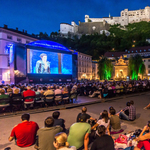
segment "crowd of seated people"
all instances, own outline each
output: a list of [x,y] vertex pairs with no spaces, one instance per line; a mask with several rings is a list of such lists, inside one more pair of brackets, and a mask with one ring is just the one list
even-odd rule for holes
[[75,87],[66,85],[57,85],[53,84],[55,85],[25,85],[21,85],[11,86],[9,85],[5,86],[1,86],[0,91],[0,106],[1,110],[5,110],[9,105],[9,109],[13,110],[16,109],[16,110],[21,109],[27,109],[31,108],[31,109],[36,105],[43,106],[56,105],[69,103],[73,103],[74,102],[72,101],[77,99],[77,90]]
[[[100,99],[114,96],[124,94],[138,92],[148,90],[150,90],[150,81],[146,80],[139,80],[137,81],[111,81],[113,82],[107,81],[102,82],[98,81],[86,81],[75,83],[70,83],[48,84],[31,84],[5,85],[1,85],[0,88],[0,109],[5,110],[8,105],[10,105],[12,110],[13,110],[13,108],[19,109],[26,108],[24,109],[32,108],[36,105],[40,105],[42,107],[56,104],[55,105],[63,104],[72,103],[77,100],[77,95],[83,96],[96,97],[100,98]],[[145,109],[150,108],[149,104]],[[10,99],[10,104],[8,101],[9,97]]]
[[[85,107],[81,108],[82,112],[77,115],[77,122],[73,123],[70,127],[68,133],[65,128],[65,120],[59,117],[61,112],[57,111],[53,112],[52,116],[47,117],[44,121],[44,127],[40,128],[36,122],[30,120],[30,114],[23,114],[21,117],[21,123],[15,125],[11,132],[10,136],[8,140],[11,141],[15,140],[18,147],[28,147],[34,144],[34,148],[38,150],[94,150],[115,150],[115,139],[112,134],[116,134],[109,131],[117,131],[121,129],[121,123],[119,117],[116,113],[115,109],[111,106],[108,111],[104,110],[100,115],[99,120],[92,118],[87,112],[87,108]],[[145,150],[149,150],[150,146],[150,120],[147,125],[143,129],[138,137],[136,138],[137,144],[135,147],[128,147],[129,149],[138,150],[145,147]],[[94,127],[86,121],[91,118],[95,123]]]

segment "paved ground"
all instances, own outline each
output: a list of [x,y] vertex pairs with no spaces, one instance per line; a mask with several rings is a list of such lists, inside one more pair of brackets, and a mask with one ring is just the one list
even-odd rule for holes
[[[44,126],[44,120],[47,116],[51,116],[51,115],[53,111],[49,111],[52,110],[61,109],[60,112],[61,112],[61,116],[60,117],[64,118],[66,121],[66,127],[69,128],[71,124],[75,122],[77,114],[81,111],[81,105],[92,103],[96,103],[94,104],[87,105],[88,111],[89,114],[94,118],[98,118],[100,113],[103,109],[107,109],[108,111],[109,106],[113,106],[117,111],[121,110],[125,105],[126,102],[130,100],[134,100],[136,108],[137,108],[137,118],[135,121],[131,122],[126,121],[122,121],[122,127],[125,131],[126,132],[134,130],[138,128],[142,128],[147,122],[150,118],[150,110],[143,110],[143,107],[147,105],[149,103],[150,99],[150,93],[146,92],[148,93],[137,94],[133,96],[134,95],[126,95],[122,97],[119,98],[119,97],[111,99],[107,99],[107,101],[102,103],[97,103],[101,101],[100,100],[96,98],[79,97],[77,103],[68,105],[60,106],[55,107],[46,109],[47,108],[34,110],[30,112],[31,114],[31,120],[36,122],[38,123],[40,128]],[[2,113],[0,116],[0,150],[2,150],[7,147],[11,147],[12,149],[13,150],[18,150],[22,149],[15,146],[14,141],[12,142],[8,142],[8,138],[13,127],[15,125],[21,122],[20,119],[21,113],[24,113],[22,112],[17,112],[15,116],[15,114],[6,114],[5,117]],[[28,148],[23,148],[23,150],[33,150],[34,148],[33,146]],[[69,109],[70,107],[74,107],[75,106],[77,107]],[[66,108],[68,109],[63,109]]]

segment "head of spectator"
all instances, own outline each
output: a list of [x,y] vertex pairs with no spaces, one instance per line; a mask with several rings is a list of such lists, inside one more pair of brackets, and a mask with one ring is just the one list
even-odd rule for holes
[[30,114],[26,113],[27,114],[23,114],[21,117],[22,122],[27,121],[31,120],[30,119]]
[[86,122],[87,120],[86,114],[81,114],[79,118],[79,122]]
[[19,94],[20,93],[20,89],[16,88],[17,89],[14,89],[13,93],[15,94]]
[[67,134],[63,132],[59,132],[61,133],[57,133],[55,136],[53,144],[56,149],[59,149],[65,147],[69,147],[69,143],[67,141]]
[[83,114],[87,112],[87,108],[85,107],[86,106],[82,107],[82,112]]
[[34,88],[34,91],[37,92],[37,88]]
[[105,121],[105,123],[107,123],[109,118],[108,115],[108,114],[107,110],[103,110],[102,115],[102,119],[106,120]]
[[31,86],[27,86],[27,90],[31,90]]
[[49,86],[48,85],[47,90],[50,90],[52,88]]
[[132,99],[130,102],[130,105],[134,105],[134,101]]
[[68,92],[68,90],[66,86],[63,88],[64,93],[65,92]]
[[52,127],[54,123],[54,121],[53,117],[47,117],[44,122],[46,128],[47,127]]
[[106,131],[106,129],[104,125],[102,125],[98,126],[98,129],[97,129],[99,136],[101,136],[105,135]]
[[127,101],[126,106],[130,106],[130,102],[128,102]]
[[7,90],[7,93],[12,93],[13,92],[12,88],[9,87]]
[[3,88],[0,89],[0,94],[3,95],[5,94],[5,89]]
[[116,114],[116,110],[114,108],[110,110],[110,115],[112,115],[112,116]]
[[111,109],[114,109],[113,106],[110,106],[109,109],[109,113]]
[[60,112],[58,111],[54,111],[56,112],[53,112],[52,116],[54,119],[58,119],[60,115]]

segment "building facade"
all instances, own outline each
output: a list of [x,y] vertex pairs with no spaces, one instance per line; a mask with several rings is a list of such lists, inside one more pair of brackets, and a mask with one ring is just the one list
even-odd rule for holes
[[85,79],[92,79],[92,56],[82,53],[78,52],[78,80]]
[[[121,74],[123,78],[126,78],[128,76],[128,72],[126,71],[126,67],[124,66],[128,66],[128,60],[130,56],[135,56],[137,54],[141,55],[144,63],[145,65],[146,71],[143,77],[144,78],[149,79],[150,81],[150,46],[147,46],[143,47],[134,47],[128,50],[125,50],[125,52],[106,52],[104,56],[107,57],[107,58],[112,60],[112,65],[113,63],[114,69],[113,78],[115,79],[119,77],[120,77]],[[116,62],[116,58],[118,59]],[[140,74],[139,76],[141,77]]]
[[17,30],[12,29],[8,29],[7,25],[4,25],[4,27],[0,27],[0,82],[5,81],[5,83],[10,83],[10,69],[9,64],[10,66],[10,61],[11,57],[9,57],[9,49],[11,49],[13,45],[13,44],[18,43],[26,44],[37,40],[37,39],[32,37],[27,34],[27,31],[18,31],[18,28],[15,29]]
[[101,22],[105,21],[109,24],[114,25],[114,24],[118,24],[123,25],[121,26],[128,25],[130,23],[140,22],[141,21],[145,21],[149,22],[150,20],[150,7],[148,6],[147,6],[143,9],[129,11],[128,9],[125,9],[120,12],[120,16],[118,17],[111,17],[109,14],[109,17],[101,18],[90,18],[89,15],[85,15],[85,22]]

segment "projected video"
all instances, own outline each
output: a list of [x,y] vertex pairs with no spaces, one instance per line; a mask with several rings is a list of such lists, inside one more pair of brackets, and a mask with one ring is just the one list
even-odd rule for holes
[[27,59],[28,73],[43,74],[72,74],[72,55],[66,54],[57,53],[53,52],[50,52],[38,50],[28,49],[27,52]]

